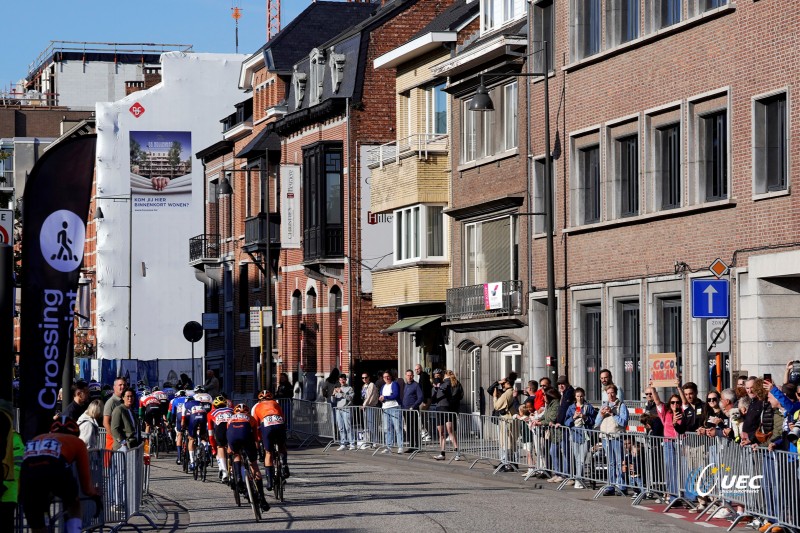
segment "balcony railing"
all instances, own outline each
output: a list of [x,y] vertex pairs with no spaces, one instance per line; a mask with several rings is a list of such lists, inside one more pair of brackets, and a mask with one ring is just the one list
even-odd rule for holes
[[492,283],[453,288],[447,290],[446,305],[446,321],[477,319],[504,316],[519,315],[523,314],[523,284],[521,280],[500,281],[499,294],[493,295],[488,292],[496,284]]
[[416,152],[418,158],[423,159],[427,159],[429,152],[435,152],[439,153],[449,151],[449,136],[445,134],[416,134],[405,138],[378,146],[372,149],[367,152],[367,162],[368,166],[376,165],[381,167],[385,164],[399,162],[402,156]]
[[312,227],[304,229],[304,262],[317,261],[329,259],[339,259],[344,257],[344,230],[342,225],[328,225],[324,227]]
[[219,234],[202,234],[190,239],[189,245],[190,249],[190,262],[195,262],[211,260],[218,260],[220,257],[220,238]]

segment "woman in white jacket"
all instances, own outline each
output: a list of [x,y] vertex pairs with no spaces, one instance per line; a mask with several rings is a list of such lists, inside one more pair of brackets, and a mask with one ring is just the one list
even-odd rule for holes
[[99,437],[99,430],[102,419],[103,411],[103,402],[100,400],[94,400],[89,405],[84,413],[78,418],[77,422],[80,429],[80,438],[86,445],[88,449],[98,448],[101,443]]

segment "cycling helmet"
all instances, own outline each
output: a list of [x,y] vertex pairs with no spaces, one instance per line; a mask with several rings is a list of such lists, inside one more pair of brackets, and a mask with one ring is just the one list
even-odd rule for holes
[[60,415],[52,424],[50,428],[50,433],[60,433],[69,434],[78,437],[80,433],[79,427],[73,419],[64,415]]
[[266,400],[271,400],[273,399],[273,395],[271,391],[267,390],[263,390],[259,392],[258,397],[259,401]]
[[142,388],[140,392],[142,396],[147,396],[151,394],[151,390],[148,388]]
[[154,386],[152,389],[152,392],[156,392],[161,390],[158,386]]
[[213,406],[216,407],[223,407],[227,405],[227,401],[222,395],[218,395],[213,401]]
[[176,392],[176,397],[186,397],[186,391],[182,389],[181,389]]
[[194,388],[194,392],[197,393],[202,393],[206,392],[204,388],[204,387],[198,385]]
[[249,408],[246,404],[242,403],[238,404],[234,407],[234,413],[236,414],[241,413],[245,413],[249,414],[250,413],[250,409]]

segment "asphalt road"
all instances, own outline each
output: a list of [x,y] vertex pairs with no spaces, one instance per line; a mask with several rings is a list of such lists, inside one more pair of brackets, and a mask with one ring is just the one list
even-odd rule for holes
[[[524,482],[518,473],[492,475],[489,466],[479,464],[470,471],[468,462],[444,464],[422,454],[409,461],[407,455],[372,455],[366,451],[324,452],[321,447],[301,451],[290,450],[292,477],[288,480],[285,504],[277,503],[271,494],[268,499],[272,507],[257,524],[248,506],[236,507],[230,489],[217,481],[215,464],[206,483],[192,480],[174,464],[174,454],[151,462],[151,490],[168,510],[168,519],[158,523],[162,531],[218,532],[225,531],[270,531],[277,530],[310,531],[386,532],[547,531],[636,532],[707,531],[713,528],[694,523],[685,513],[683,517],[664,515],[659,509],[633,508],[626,497],[608,497],[592,500],[593,492],[568,488],[558,493],[551,484],[533,480]],[[716,530],[729,523],[715,520]]]

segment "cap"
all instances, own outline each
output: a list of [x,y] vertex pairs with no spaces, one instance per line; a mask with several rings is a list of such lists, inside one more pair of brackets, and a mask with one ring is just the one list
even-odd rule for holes
[[569,383],[566,375],[560,375],[557,379],[556,384],[565,384],[565,385]]

